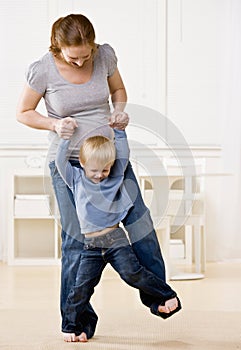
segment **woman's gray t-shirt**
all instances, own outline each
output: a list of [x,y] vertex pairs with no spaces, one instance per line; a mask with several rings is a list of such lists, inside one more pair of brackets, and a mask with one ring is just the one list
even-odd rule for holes
[[[88,82],[81,84],[74,84],[67,81],[59,72],[55,63],[54,58],[51,52],[46,53],[43,57],[29,66],[26,76],[29,86],[34,90],[43,96],[48,116],[60,119],[69,116],[71,116],[76,119],[78,126],[71,140],[70,151],[71,149],[71,158],[78,159],[78,156],[81,140],[92,135],[101,134],[111,138],[113,134],[111,129],[108,126],[108,118],[110,114],[108,78],[114,73],[117,67],[117,59],[114,51],[111,46],[107,44],[99,45],[94,57],[94,64],[92,76]],[[59,139],[57,133],[50,131],[49,136],[50,144],[48,157],[50,161],[54,160],[56,155]]]

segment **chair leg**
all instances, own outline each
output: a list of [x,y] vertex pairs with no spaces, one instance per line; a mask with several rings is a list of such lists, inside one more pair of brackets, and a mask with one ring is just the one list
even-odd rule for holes
[[201,273],[201,227],[199,223],[196,223],[194,226],[194,240],[195,258],[195,267],[196,273]]
[[185,259],[187,264],[191,265],[192,263],[193,256],[192,251],[192,226],[190,225],[185,225],[184,230],[185,228]]
[[202,272],[205,272],[206,268],[206,235],[205,228],[203,225],[201,228],[202,240],[201,244],[202,242],[201,249],[202,249],[201,254],[201,260]]

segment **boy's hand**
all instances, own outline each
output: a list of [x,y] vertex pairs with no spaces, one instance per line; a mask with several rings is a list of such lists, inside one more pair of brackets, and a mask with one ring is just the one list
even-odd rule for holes
[[111,116],[110,119],[109,123],[110,127],[115,128],[119,130],[125,130],[125,129],[129,122],[129,117],[127,113],[119,111],[114,111]]
[[76,120],[71,117],[68,117],[60,119],[56,122],[55,129],[55,130],[59,137],[65,139],[70,139],[78,125],[76,121]]

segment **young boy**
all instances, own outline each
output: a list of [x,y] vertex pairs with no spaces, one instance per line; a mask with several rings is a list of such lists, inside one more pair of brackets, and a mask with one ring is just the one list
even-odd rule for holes
[[61,139],[56,158],[56,165],[60,174],[73,193],[82,234],[85,234],[84,248],[79,267],[75,284],[71,290],[67,300],[66,312],[63,316],[62,330],[65,341],[88,341],[88,330],[82,326],[85,316],[85,308],[90,299],[107,263],[110,263],[124,281],[131,286],[151,295],[154,299],[150,309],[158,307],[160,317],[166,318],[181,309],[181,304],[176,294],[169,285],[152,273],[141,266],[134,253],[123,229],[119,227],[119,223],[126,215],[133,203],[125,188],[124,174],[129,158],[129,149],[125,131],[114,130],[115,142],[103,136],[94,136],[85,140],[80,149],[80,168],[74,167],[68,161],[67,153],[70,141]]

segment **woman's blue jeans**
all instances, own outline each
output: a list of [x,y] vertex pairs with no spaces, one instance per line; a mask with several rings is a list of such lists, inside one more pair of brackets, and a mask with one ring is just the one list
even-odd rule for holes
[[[77,272],[80,262],[81,254],[83,250],[83,236],[81,233],[77,216],[73,197],[72,193],[66,185],[59,174],[54,162],[51,162],[49,165],[54,189],[59,209],[61,220],[62,231],[61,235],[62,239],[62,252],[61,289],[61,298],[60,302],[62,317],[65,312],[66,302],[68,296],[71,289],[75,283]],[[128,234],[134,251],[141,265],[155,274],[165,282],[165,266],[155,231],[153,227],[153,223],[148,209],[145,205],[141,195],[139,187],[130,163],[129,162],[125,174],[126,185],[129,194],[133,199],[134,205],[130,210],[122,222]],[[98,318],[90,304],[87,305],[85,318],[89,322],[83,326],[89,329],[90,338],[94,334]],[[140,292],[140,297],[143,303],[147,306],[152,305],[152,300],[148,294]],[[72,165],[79,166],[79,161],[72,161]],[[158,314],[157,312],[152,310],[153,314]]]

